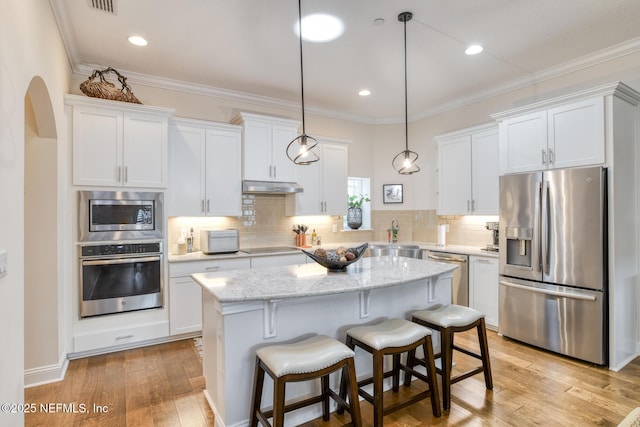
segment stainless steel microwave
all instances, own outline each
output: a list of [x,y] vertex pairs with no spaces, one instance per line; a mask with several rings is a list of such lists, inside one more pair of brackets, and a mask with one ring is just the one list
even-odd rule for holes
[[161,239],[163,235],[163,193],[159,192],[82,191],[78,191],[79,213],[78,219],[79,229],[79,241],[108,241],[148,239]]

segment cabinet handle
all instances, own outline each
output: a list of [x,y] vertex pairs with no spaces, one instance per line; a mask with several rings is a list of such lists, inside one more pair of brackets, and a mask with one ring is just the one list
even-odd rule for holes
[[121,336],[115,338],[116,341],[121,340],[133,338],[135,336],[132,334],[129,335]]
[[208,214],[210,211],[210,199],[207,199],[207,208],[206,210]]
[[325,201],[324,200],[323,205],[324,205],[323,212],[326,213],[327,211],[327,202]]
[[128,168],[126,165],[124,168],[124,182],[127,182],[128,180]]
[[549,165],[552,165],[554,162],[554,154],[552,149],[549,149],[548,157]]
[[205,200],[203,199],[201,199],[201,212],[204,213],[205,213]]
[[220,269],[220,266],[212,266],[210,267],[206,267],[206,270],[209,271],[216,270]]
[[489,264],[490,262],[489,260],[483,259],[476,259],[475,262],[478,263]]
[[324,212],[324,204],[323,206],[324,202],[322,200],[320,203],[320,211],[323,212]]
[[119,166],[117,168],[117,182],[121,182],[122,178],[122,168],[123,167]]
[[546,150],[542,149],[542,165],[546,165]]
[[467,212],[470,212],[471,210],[471,205],[470,200],[467,200]]
[[473,198],[471,201],[471,210],[473,213],[476,209],[475,205],[475,201]]
[[269,165],[269,177],[273,177],[273,175],[272,170],[273,172],[273,166],[271,165]]
[[276,170],[277,166],[275,164],[273,167],[273,177],[276,178],[277,176],[277,168]]

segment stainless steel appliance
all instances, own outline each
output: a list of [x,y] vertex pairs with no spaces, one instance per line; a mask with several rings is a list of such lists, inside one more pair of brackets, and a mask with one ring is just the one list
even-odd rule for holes
[[487,244],[485,248],[482,248],[482,250],[495,252],[499,252],[499,222],[486,222],[485,228],[492,231],[492,244]]
[[163,260],[162,241],[146,242],[86,245],[79,245],[80,271],[80,317],[85,317],[145,309],[163,307]]
[[200,235],[200,248],[203,253],[208,254],[228,253],[239,252],[239,234],[237,229],[229,229],[227,230],[201,230]]
[[500,242],[499,332],[504,335],[545,349],[601,365],[606,364],[608,343],[607,330],[607,170],[600,167],[589,167],[500,176]]
[[466,255],[435,251],[428,250],[425,257],[429,260],[448,263],[458,266],[458,268],[453,271],[452,288],[452,303],[455,304],[465,306],[469,306],[469,291],[468,268],[468,256]]
[[163,235],[163,192],[78,191],[79,215],[78,220],[80,241],[113,241],[137,239],[161,239]]

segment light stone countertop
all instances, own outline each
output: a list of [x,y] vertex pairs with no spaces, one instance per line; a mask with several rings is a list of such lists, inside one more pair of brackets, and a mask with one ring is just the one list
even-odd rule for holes
[[323,267],[316,263],[245,270],[233,270],[209,273],[200,273],[190,276],[221,303],[234,302],[262,301],[337,294],[341,293],[363,291],[399,285],[433,277],[455,270],[456,265],[399,257],[384,256],[372,258],[363,258],[348,267],[346,272],[329,272]]

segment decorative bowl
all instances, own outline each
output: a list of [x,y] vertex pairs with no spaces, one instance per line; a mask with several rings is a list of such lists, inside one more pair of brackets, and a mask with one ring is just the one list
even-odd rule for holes
[[327,269],[332,272],[345,272],[348,265],[356,262],[363,256],[367,249],[369,243],[365,243],[357,247],[349,248],[346,251],[354,253],[355,257],[353,260],[343,262],[330,260],[326,257],[319,256],[311,252],[303,250],[301,251],[313,260]]

